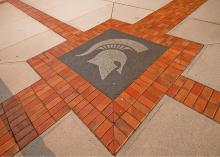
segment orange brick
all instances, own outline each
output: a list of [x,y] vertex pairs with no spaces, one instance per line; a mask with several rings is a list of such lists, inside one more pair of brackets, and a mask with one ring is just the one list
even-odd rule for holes
[[204,87],[202,84],[196,82],[192,88],[191,91],[193,94],[198,95],[201,93]]
[[220,109],[219,107],[214,118],[214,120],[218,122],[220,125]]
[[177,101],[183,102],[187,96],[189,91],[188,91],[185,89],[180,89],[175,98]]
[[140,123],[139,121],[134,118],[134,117],[129,114],[129,113],[126,112],[120,117],[127,122],[133,129],[136,129]]
[[96,136],[99,138],[101,138],[113,125],[110,121],[106,119],[95,131]]
[[137,119],[137,120],[141,122],[144,118],[146,116],[144,114],[135,108],[136,107],[131,106],[127,111],[127,112]]
[[128,125],[125,121],[120,118],[115,122],[115,126],[121,130],[126,136],[130,136],[130,134],[135,130],[133,128]]
[[195,110],[199,112],[203,112],[207,104],[207,101],[202,98],[199,97],[196,102],[194,108]]
[[218,105],[214,104],[210,102],[209,102],[204,112],[204,115],[208,116],[209,118],[213,118],[218,108]]
[[93,131],[95,131],[102,123],[103,122],[107,119],[101,114],[100,114],[87,126]]
[[193,107],[195,102],[197,101],[195,100],[199,97],[198,96],[192,93],[189,93],[189,94],[186,98],[184,102],[185,105],[191,108]]
[[101,140],[104,145],[107,146],[108,146],[108,143],[109,145],[112,141],[114,137],[114,131],[112,126],[103,136]]

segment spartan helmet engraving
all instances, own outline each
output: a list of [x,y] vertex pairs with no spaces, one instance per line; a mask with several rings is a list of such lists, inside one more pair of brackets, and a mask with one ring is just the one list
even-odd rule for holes
[[93,58],[89,60],[88,61],[88,62],[97,66],[98,66],[101,78],[103,81],[112,71],[116,70],[119,74],[122,74],[122,72],[127,60],[127,57],[123,50],[131,50],[132,52],[139,53],[149,50],[146,46],[138,42],[132,40],[126,39],[109,39],[98,43],[94,45],[90,48],[84,53],[76,56],[85,56],[90,54],[97,50],[101,51]]

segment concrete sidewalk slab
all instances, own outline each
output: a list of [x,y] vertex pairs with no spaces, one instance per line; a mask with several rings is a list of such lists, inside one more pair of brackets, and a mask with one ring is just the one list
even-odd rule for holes
[[187,68],[184,72],[183,75],[187,77],[202,83],[203,84],[213,88],[213,89],[217,89],[215,90],[220,91],[220,54],[219,52],[220,48],[220,44],[216,44],[214,45],[206,45],[202,50],[200,53]]
[[22,41],[16,44],[4,49],[0,50],[0,63],[8,62],[25,61],[32,57],[33,57],[65,41],[66,40],[49,29],[48,31],[40,33],[36,35]]
[[188,108],[182,104],[177,102],[169,97],[165,96],[151,114],[148,119],[146,119],[140,127],[129,140],[117,155],[118,157],[121,156],[220,156],[220,151],[219,147],[220,143],[220,125],[204,116]]
[[153,0],[134,0],[136,1],[132,0],[113,0],[114,2],[123,4],[132,6],[146,9],[153,10],[157,10],[162,7],[166,5],[167,4],[173,0],[155,0],[157,1]]
[[200,7],[189,16],[190,18],[194,18],[202,20],[211,22],[215,23],[220,24],[220,11],[219,7],[220,5],[220,1],[218,0],[208,0],[207,2]]
[[168,34],[179,37],[189,40],[194,41],[205,44],[211,44],[220,43],[220,25],[218,25],[211,23],[197,20],[193,19],[187,18],[178,25],[168,33]]
[[[14,63],[8,63],[0,64],[0,73],[1,79],[7,87],[10,92],[14,95],[23,89],[30,86],[31,85],[40,79],[40,76],[25,62],[18,62]],[[12,96],[7,92],[3,92],[6,90],[4,90],[5,88],[0,87],[0,95],[1,97],[0,102],[1,102]]]
[[[38,34],[48,30],[48,28],[41,24],[37,21],[33,19],[15,7],[10,4],[6,3],[5,3],[0,7],[4,6],[3,7],[9,8],[9,10],[6,9],[4,13],[2,13],[0,14],[4,17],[0,17],[1,21],[3,24],[0,25],[0,36],[4,38],[0,38],[0,50],[4,48],[8,47],[17,43],[23,40],[31,37]],[[14,18],[7,18],[3,15],[6,14],[11,11],[14,16]]]
[[[94,1],[86,0],[77,1],[65,0],[55,0],[57,1],[49,0],[40,0],[36,1],[28,0],[22,0],[23,2],[28,4],[60,20],[73,26],[74,27],[78,28],[83,31],[85,31],[111,18],[112,4],[113,3],[101,0],[92,0]],[[108,9],[103,9],[107,7]],[[111,5],[110,10],[109,8]]]
[[69,25],[73,26],[78,29],[82,31],[86,31],[92,28],[97,25],[98,25],[111,18],[111,13],[113,4],[110,3],[110,4],[104,6],[93,11],[87,13],[79,17],[78,17],[73,20],[68,22]]
[[112,18],[115,19],[125,22],[132,24],[133,24],[144,18],[146,16],[152,13],[153,11],[138,8],[124,5],[120,4],[116,4],[118,3],[114,4],[113,12],[112,14]]

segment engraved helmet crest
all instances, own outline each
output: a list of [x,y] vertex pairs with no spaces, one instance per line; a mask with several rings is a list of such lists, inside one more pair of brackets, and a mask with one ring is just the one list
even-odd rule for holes
[[148,48],[144,45],[136,41],[127,39],[109,39],[98,43],[94,45],[85,52],[85,53],[77,55],[75,56],[85,56],[90,54],[97,50],[101,51],[97,55],[91,59],[86,62],[88,62],[97,66],[98,66],[101,78],[103,81],[112,71],[116,70],[119,74],[122,74],[122,72],[127,60],[127,57],[123,50],[131,50],[132,52],[139,53],[143,52],[148,50]]

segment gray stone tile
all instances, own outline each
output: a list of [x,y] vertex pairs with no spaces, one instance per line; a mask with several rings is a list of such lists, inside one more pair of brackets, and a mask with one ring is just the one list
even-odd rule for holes
[[187,68],[184,72],[183,75],[187,77],[202,83],[217,90],[218,91],[220,91],[220,44],[217,44],[213,45],[206,45],[201,51],[198,55],[193,61]]
[[65,41],[65,39],[60,36],[52,31],[50,30],[48,30],[48,31],[40,33],[27,39],[23,40],[16,44],[10,46],[4,49],[0,50],[0,63],[8,62],[25,61],[32,57],[33,57]]
[[220,156],[220,125],[217,123],[198,113],[185,106],[166,96],[165,96],[151,114],[142,124],[134,134],[120,151],[117,156],[181,156]]
[[76,116],[73,112],[70,112],[60,120],[53,126],[50,128],[27,146],[20,152],[15,155],[15,157],[36,156],[92,156],[112,156],[109,152],[98,140],[88,129]]
[[211,44],[220,43],[220,25],[218,25],[211,23],[206,22],[193,19],[187,18],[178,25],[175,28],[168,32],[168,34],[170,34],[174,36],[176,36],[193,41],[205,44]]
[[83,31],[85,31],[92,28],[97,25],[111,18],[112,4],[113,3],[101,0],[82,0],[78,1],[68,0],[21,0],[24,2],[58,19],[71,25]]
[[126,5],[130,5],[133,6],[147,9],[152,10],[157,10],[162,7],[166,5],[173,0],[112,0],[110,1],[121,3]]
[[209,0],[205,3],[191,14],[189,17],[192,18],[194,18],[206,21],[215,23],[220,24],[220,11],[219,7],[220,5],[220,1],[218,0]]
[[119,4],[115,3],[117,4],[114,4],[113,12],[112,14],[112,18],[115,19],[132,24],[133,24],[144,18],[146,16],[147,16],[153,12],[154,11],[144,9],[136,8],[138,7],[133,7],[125,5]]
[[[13,95],[18,93],[20,91],[28,87],[40,79],[40,76],[30,67],[28,63],[24,62],[17,62],[13,63],[1,63],[0,66],[0,78],[3,83],[2,82],[2,87],[0,84],[0,102],[4,101],[5,100]],[[11,92],[6,92],[6,90],[4,89],[6,89]]]
[[[0,17],[1,21],[0,28],[0,37],[1,35],[0,42],[0,50],[16,44],[21,41],[48,30],[48,28],[32,18],[27,15],[15,7],[10,4],[6,3],[3,3],[0,7],[6,7],[6,9],[3,9],[3,11],[0,11]],[[12,16],[12,18],[8,18],[5,14],[8,14]]]

